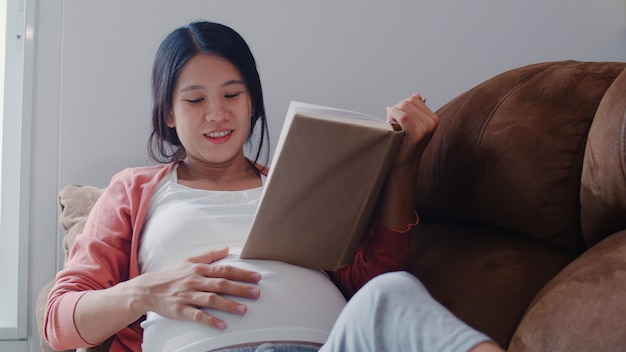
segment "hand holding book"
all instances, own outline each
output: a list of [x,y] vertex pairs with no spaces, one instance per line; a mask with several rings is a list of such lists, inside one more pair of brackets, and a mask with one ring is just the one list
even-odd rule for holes
[[404,133],[402,141],[390,170],[382,195],[378,218],[380,223],[388,228],[400,230],[406,228],[407,224],[414,223],[414,203],[416,195],[415,184],[419,167],[419,161],[439,122],[438,116],[431,111],[425,104],[425,100],[419,94],[415,94],[410,97],[387,109],[387,121],[393,121],[401,126]]
[[[246,244],[240,258],[257,259],[273,259],[322,270],[334,270],[349,265],[373,217],[377,216],[381,224],[391,229],[402,229],[415,221],[413,207],[415,196],[414,185],[418,161],[439,119],[424,105],[420,95],[415,95],[390,108],[386,121],[350,111],[296,102],[291,104],[280,136],[261,200]],[[379,214],[372,214],[379,199],[382,207]],[[390,123],[394,119],[403,129],[397,130]],[[384,186],[384,195],[380,198]]]

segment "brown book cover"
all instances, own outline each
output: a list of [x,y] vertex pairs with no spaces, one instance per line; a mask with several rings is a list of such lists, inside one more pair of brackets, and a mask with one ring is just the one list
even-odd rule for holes
[[246,243],[241,254],[241,258],[278,260],[310,268],[324,270],[334,270],[351,264],[358,245],[365,234],[385,179],[401,140],[402,132],[396,130],[386,121],[349,111],[296,102],[292,102],[287,113],[257,212]]

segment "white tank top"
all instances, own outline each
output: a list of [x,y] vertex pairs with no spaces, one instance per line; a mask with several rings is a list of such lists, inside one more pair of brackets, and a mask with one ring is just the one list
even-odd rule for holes
[[296,341],[324,343],[338,315],[345,304],[345,299],[324,272],[304,268],[276,261],[248,260],[239,260],[239,253],[245,241],[262,192],[262,187],[239,191],[211,191],[195,189],[178,184],[176,168],[158,186],[150,202],[146,220],[139,244],[139,263],[141,273],[160,270],[169,265],[200,254],[227,246],[231,249],[228,257],[217,262],[260,272],[263,277],[258,286],[262,293],[258,299],[232,298],[249,306],[246,314],[242,316],[211,310],[206,312],[227,322],[226,330],[219,330],[188,321],[178,321],[165,318],[153,312],[149,312],[146,320],[140,325],[144,328],[142,351],[204,351],[241,344],[271,341]]

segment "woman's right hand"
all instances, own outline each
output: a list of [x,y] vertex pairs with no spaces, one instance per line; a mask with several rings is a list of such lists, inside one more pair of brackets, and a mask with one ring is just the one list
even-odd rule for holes
[[180,320],[189,320],[220,329],[226,328],[226,322],[207,313],[200,308],[211,308],[230,313],[241,315],[245,313],[247,309],[246,305],[224,297],[223,295],[253,299],[259,298],[260,290],[254,285],[250,285],[258,282],[262,278],[259,273],[230,266],[215,264],[215,262],[224,258],[228,255],[229,250],[227,247],[221,250],[208,252],[174,265],[162,271],[143,274],[133,280],[139,294],[138,307],[142,312],[152,311],[168,318]]
[[222,295],[257,299],[261,293],[255,285],[262,278],[259,273],[226,265],[214,264],[228,255],[228,247],[187,259],[162,271],[146,273],[106,289],[85,292],[77,303],[74,312],[74,319],[80,337],[86,342],[92,345],[97,345],[123,328],[134,322],[150,310],[168,318],[182,320],[190,320],[219,329],[226,329],[226,322],[208,314],[201,308],[209,308],[240,315],[245,313],[247,309],[245,305],[224,297]]

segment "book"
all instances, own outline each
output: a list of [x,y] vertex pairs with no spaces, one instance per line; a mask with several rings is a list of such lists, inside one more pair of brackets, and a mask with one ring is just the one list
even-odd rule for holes
[[277,260],[314,269],[333,271],[351,264],[358,246],[366,232],[385,180],[399,146],[403,132],[395,126],[382,119],[351,111],[291,101],[281,132],[265,183],[265,187],[246,242],[239,257],[246,259],[266,259]]

